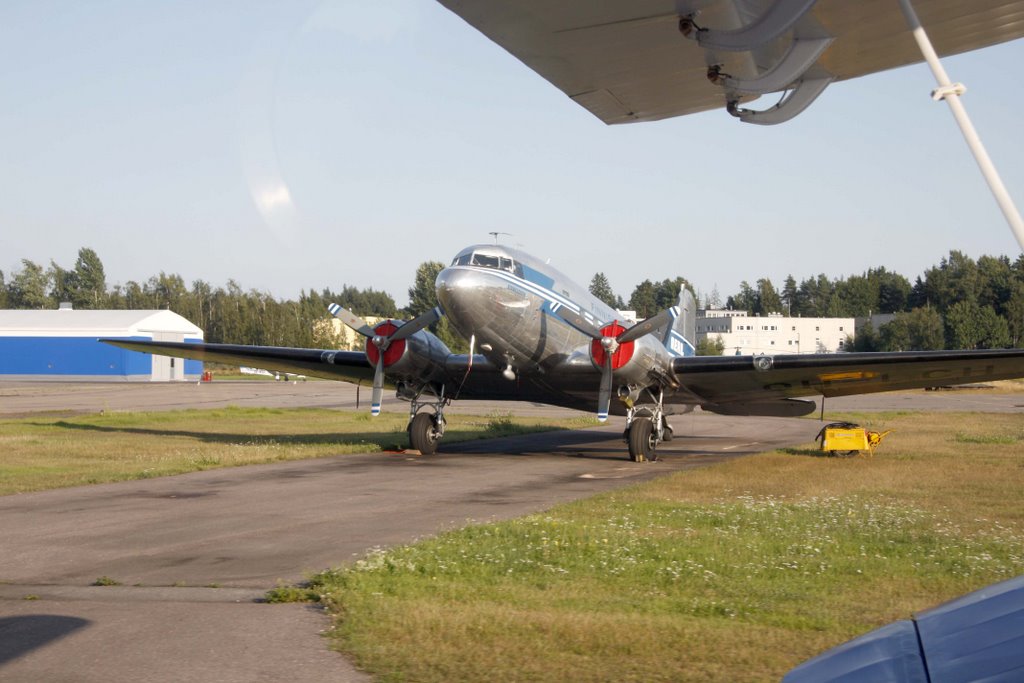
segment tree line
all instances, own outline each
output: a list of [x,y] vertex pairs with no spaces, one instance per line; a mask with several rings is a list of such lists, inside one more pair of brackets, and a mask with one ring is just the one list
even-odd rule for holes
[[[1017,347],[1024,344],[1024,254],[1012,262],[1005,256],[981,256],[977,261],[955,249],[911,283],[905,276],[878,267],[857,275],[833,279],[822,273],[799,280],[788,274],[780,290],[767,277],[740,283],[739,291],[722,302],[716,290],[696,298],[706,308],[724,307],[757,315],[779,314],[803,317],[866,317],[876,314],[890,314],[893,318],[876,329],[869,323],[859,328],[851,349],[861,351],[896,351]],[[682,277],[655,283],[645,281],[636,287],[626,303],[612,291],[603,273],[595,274],[589,290],[611,306],[635,310],[641,319],[677,302],[680,283],[694,290]]]
[[[778,290],[768,277],[740,284],[739,291],[722,301],[716,289],[702,295],[683,277],[638,283],[627,301],[615,293],[603,273],[594,274],[589,290],[617,310],[631,309],[642,319],[676,304],[681,286],[688,288],[705,308],[726,307],[761,315],[776,313],[807,317],[858,317],[878,313],[894,314],[892,320],[876,329],[868,325],[859,329],[852,347],[857,350],[914,350],[1006,347],[1024,344],[1024,256],[1016,258],[982,256],[976,261],[958,251],[954,251],[913,281],[880,267],[858,275],[833,279],[821,273],[798,281],[790,274]],[[437,305],[433,282],[444,264],[434,261],[422,262],[415,272],[407,306],[400,310],[389,293],[346,285],[338,289],[302,290],[297,300],[284,300],[254,289],[246,290],[233,279],[220,287],[198,279],[187,285],[180,275],[161,272],[144,281],[109,285],[101,259],[93,249],[82,247],[73,266],[66,268],[51,260],[48,268],[24,258],[19,269],[7,276],[0,270],[0,309],[53,309],[66,300],[79,309],[171,309],[200,326],[209,342],[283,346],[336,348],[340,343],[330,327],[322,324],[328,303],[335,302],[362,316],[413,318]],[[455,352],[464,352],[468,346],[443,319],[431,328]]]

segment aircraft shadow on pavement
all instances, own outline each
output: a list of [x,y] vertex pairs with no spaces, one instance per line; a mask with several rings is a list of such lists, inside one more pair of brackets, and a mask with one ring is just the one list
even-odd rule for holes
[[[389,432],[362,432],[342,434],[327,433],[313,434],[275,434],[255,435],[247,433],[220,433],[170,429],[100,426],[59,421],[39,426],[52,426],[70,430],[155,436],[175,436],[192,438],[205,443],[224,444],[243,443],[257,445],[264,443],[282,445],[378,445],[384,450],[404,450],[407,446],[408,438],[404,430]],[[592,444],[583,455],[595,454],[602,451],[612,454],[617,458],[623,457],[624,447],[602,445],[607,442],[622,442],[621,433],[584,430],[553,430],[551,431],[488,437],[463,441],[442,442],[442,453],[469,455],[501,454],[506,455],[523,455],[552,454],[581,445]]]
[[446,444],[442,443],[443,453],[467,456],[478,455],[535,456],[562,456],[617,459],[623,459],[625,451],[620,433],[594,430],[554,430],[543,432],[537,432]]
[[[479,455],[534,456],[555,456],[609,460],[618,460],[626,458],[626,448],[620,431],[587,430],[558,430],[482,438],[463,441],[442,442],[442,454],[467,456]],[[45,425],[71,430],[155,436],[175,436],[191,438],[204,443],[218,444],[337,445],[376,445],[385,451],[400,451],[406,448],[408,440],[405,431],[382,432],[287,434],[220,433],[170,429],[100,426],[59,421]],[[693,436],[681,436],[672,442],[664,444],[660,450],[663,455],[687,456],[713,453],[718,451],[700,446],[687,448],[686,443]],[[728,436],[699,436],[701,440],[730,440]],[[764,448],[733,450],[732,455],[756,452]]]
[[406,431],[382,432],[362,432],[342,434],[335,433],[309,434],[267,434],[257,435],[249,433],[220,433],[167,429],[99,426],[59,421],[55,423],[37,423],[38,426],[50,426],[72,430],[157,436],[179,436],[191,438],[208,443],[217,443],[232,444],[242,443],[258,445],[263,443],[285,445],[322,445],[377,444],[386,449],[399,444],[403,447],[407,440]]
[[60,615],[36,614],[0,618],[0,667],[12,660],[67,636],[81,628],[88,626],[91,622],[85,619]]

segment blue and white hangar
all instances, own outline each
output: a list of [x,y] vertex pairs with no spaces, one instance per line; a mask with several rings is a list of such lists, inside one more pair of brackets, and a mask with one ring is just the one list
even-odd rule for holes
[[203,341],[203,331],[185,318],[169,310],[74,310],[63,306],[60,310],[0,310],[0,380],[182,381],[199,379],[203,371],[202,362],[148,354],[122,349],[98,342],[99,337],[138,341],[166,341],[196,343]]

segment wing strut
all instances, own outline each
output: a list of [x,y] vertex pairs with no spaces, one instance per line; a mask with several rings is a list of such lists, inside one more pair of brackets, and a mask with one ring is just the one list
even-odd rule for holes
[[951,82],[934,49],[912,5],[910,0],[899,0],[902,10],[915,39],[939,86],[932,92],[932,96],[936,101],[945,100],[958,124],[966,141],[1013,233],[1020,246],[1024,251],[1024,221],[1009,194],[967,114],[959,96],[967,89],[962,84]]

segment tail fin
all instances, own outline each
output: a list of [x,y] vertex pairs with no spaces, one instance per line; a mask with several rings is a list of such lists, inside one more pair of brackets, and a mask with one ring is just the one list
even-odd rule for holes
[[666,332],[663,342],[667,350],[674,356],[693,356],[697,353],[695,348],[696,338],[696,303],[694,295],[683,285],[680,290],[679,302],[677,307],[678,312],[673,323]]

